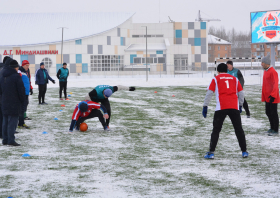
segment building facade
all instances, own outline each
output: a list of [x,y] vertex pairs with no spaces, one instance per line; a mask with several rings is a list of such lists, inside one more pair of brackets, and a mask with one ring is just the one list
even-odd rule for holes
[[[231,57],[231,43],[229,42],[212,35],[208,35],[208,62],[212,62],[211,63],[215,62],[215,58],[222,58]],[[219,59],[216,61],[220,62],[224,62],[224,60]]]
[[[269,53],[270,55],[271,50],[271,46],[267,44],[251,44],[251,49],[252,57],[263,57],[268,55]],[[280,45],[276,46],[275,47],[275,59],[276,61],[280,61]]]
[[[207,22],[183,22],[161,23],[133,23],[133,14],[127,13],[39,13],[37,14],[0,14],[0,19],[3,26],[10,25],[12,29],[0,33],[0,61],[2,61],[3,57],[8,55],[20,63],[24,60],[28,60],[30,64],[30,71],[34,74],[41,62],[45,62],[45,66],[52,75],[61,67],[63,62],[67,63],[70,70],[70,74],[97,74],[107,71],[113,75],[120,71],[124,73],[132,69],[137,69],[144,72],[146,67],[146,58],[148,68],[150,73],[157,72],[164,72],[171,75],[176,70],[185,70],[190,69],[197,70],[206,69],[208,61]],[[61,45],[62,31],[60,27],[65,27],[63,30],[63,50]],[[147,28],[147,55],[146,52],[146,26]],[[17,30],[25,29],[19,34]]]

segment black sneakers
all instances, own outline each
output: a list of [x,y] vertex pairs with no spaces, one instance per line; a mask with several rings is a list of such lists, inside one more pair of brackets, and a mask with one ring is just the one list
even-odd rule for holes
[[[12,143],[14,144],[6,144],[9,146],[22,146],[16,142]],[[5,144],[4,143],[4,145],[5,145]]]

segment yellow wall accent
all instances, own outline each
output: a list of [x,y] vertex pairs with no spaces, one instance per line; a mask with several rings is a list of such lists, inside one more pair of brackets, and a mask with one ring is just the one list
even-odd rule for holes
[[163,64],[157,64],[157,71],[163,71]]
[[175,30],[180,29],[182,29],[182,22],[175,22]]
[[143,51],[138,51],[135,53],[139,54],[143,54]]
[[115,45],[115,53],[117,56],[118,52],[118,47],[119,46]]
[[29,69],[31,74],[35,74],[35,64],[30,64]]
[[[143,57],[146,57],[146,54],[143,54]],[[150,57],[150,54],[147,54],[147,57]]]
[[188,30],[182,30],[182,38],[188,38]]
[[76,73],[82,73],[82,64],[80,63],[76,63]]
[[49,45],[49,50],[56,50],[56,45]]
[[206,31],[207,30],[202,29],[204,30],[201,30],[201,38],[206,38],[206,34],[207,36]]
[[127,36],[129,39],[130,35],[130,30],[128,28],[127,32]]
[[195,46],[191,46],[192,55],[193,54],[195,54]]
[[[13,55],[16,55],[16,50],[20,50],[20,47],[13,47]],[[20,62],[20,64],[21,64],[21,63]]]
[[[61,64],[61,54],[57,54],[56,57],[56,64]],[[62,64],[63,62],[63,56],[62,58]]]

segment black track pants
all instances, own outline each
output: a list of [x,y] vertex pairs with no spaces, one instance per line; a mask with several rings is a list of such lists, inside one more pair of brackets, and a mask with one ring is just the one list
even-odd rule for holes
[[101,122],[102,126],[104,127],[106,126],[105,119],[103,116],[103,115],[100,110],[96,109],[92,109],[91,114],[90,112],[89,116],[85,117],[81,117],[77,120],[76,125],[77,126],[78,126],[86,120],[91,118],[98,117],[100,122]]
[[42,84],[44,85],[38,85],[39,93],[38,97],[39,103],[40,104],[45,102],[45,94],[47,90],[47,84]]
[[277,109],[278,104],[276,103],[271,103],[265,102],[265,106],[266,114],[268,117],[270,124],[271,129],[272,129],[277,132],[278,132],[279,126],[279,119]]
[[66,91],[67,89],[67,81],[63,82],[64,81],[59,81],[59,87],[60,85],[59,93],[59,97],[62,98],[62,90],[64,90],[64,96],[66,100],[67,97]]
[[250,116],[250,113],[247,101],[246,101],[244,97],[244,101],[243,105],[245,112],[246,110],[246,115],[249,116]]
[[219,134],[222,128],[223,123],[227,115],[229,116],[233,125],[235,132],[237,138],[242,152],[246,151],[246,140],[244,132],[242,126],[240,114],[239,110],[231,109],[226,109],[224,110],[220,110],[215,112],[214,116],[213,125],[213,130],[211,136],[210,148],[210,152],[214,152],[219,138]]

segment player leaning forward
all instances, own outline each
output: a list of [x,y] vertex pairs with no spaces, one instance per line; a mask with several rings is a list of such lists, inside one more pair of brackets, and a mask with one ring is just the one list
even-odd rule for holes
[[213,124],[213,128],[211,136],[209,152],[208,151],[204,157],[207,159],[214,159],[214,152],[219,138],[219,134],[222,128],[223,123],[227,115],[229,116],[233,125],[242,153],[242,157],[248,157],[248,153],[246,147],[246,142],[245,135],[243,130],[241,121],[240,112],[242,105],[244,101],[244,93],[241,85],[237,78],[227,73],[227,64],[222,63],[217,66],[218,75],[213,78],[207,90],[206,96],[204,102],[202,115],[206,118],[207,112],[207,107],[211,99],[214,92],[216,93],[216,110],[214,115]]
[[110,118],[106,120],[106,124],[109,129],[109,125],[111,116],[111,108],[110,103],[108,99],[111,95],[117,91],[123,90],[130,91],[134,91],[135,89],[135,87],[128,87],[120,85],[116,86],[102,85],[98,85],[87,95],[85,99],[88,100],[94,101],[95,102],[99,102],[103,105],[104,105],[107,110],[109,117]]
[[84,122],[86,120],[91,118],[98,117],[105,131],[109,130],[106,124],[105,119],[107,119],[109,118],[106,108],[101,104],[87,100],[85,100],[76,105],[76,106],[73,113],[72,120],[72,121],[70,125],[69,132],[72,133],[74,128],[76,128],[76,130],[80,130],[79,129],[80,124]]

